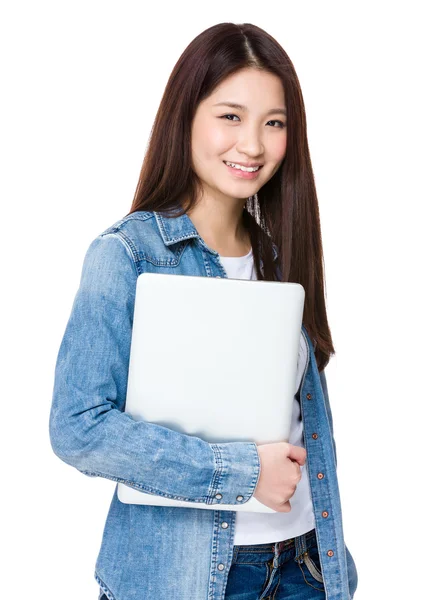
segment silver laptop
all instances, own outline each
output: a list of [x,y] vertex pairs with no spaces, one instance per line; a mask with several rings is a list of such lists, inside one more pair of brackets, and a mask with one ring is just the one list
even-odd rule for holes
[[[135,419],[149,421],[182,433],[199,437],[210,443],[249,441],[262,444],[289,440],[293,402],[296,389],[297,367],[305,294],[303,286],[295,283],[150,273],[142,273],[137,280],[125,411]],[[118,499],[125,503],[273,513],[277,512],[253,498],[241,505],[224,504],[214,505],[170,499],[140,491],[118,482]]]

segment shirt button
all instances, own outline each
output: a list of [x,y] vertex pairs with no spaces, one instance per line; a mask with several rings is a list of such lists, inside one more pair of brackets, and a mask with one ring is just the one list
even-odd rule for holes
[[222,498],[222,494],[219,493],[218,492],[215,496],[216,499],[220,499]]
[[333,550],[329,550],[327,553],[328,556],[331,557],[335,554],[334,553]]
[[224,564],[220,563],[217,567],[220,571],[224,570],[225,567]]
[[241,495],[240,495],[236,497],[237,502],[238,501],[241,501],[245,498]]
[[318,473],[317,476],[319,480],[320,478],[320,480],[324,478],[324,474],[322,473]]
[[318,438],[318,434],[317,433],[313,433],[312,436],[313,439],[317,439]]
[[225,529],[228,528],[228,523],[226,522],[222,522],[221,525],[221,527]]
[[308,400],[312,399],[312,396],[309,392],[306,396],[306,397]]
[[323,511],[322,514],[323,517],[326,518],[327,518],[329,513],[327,511]]

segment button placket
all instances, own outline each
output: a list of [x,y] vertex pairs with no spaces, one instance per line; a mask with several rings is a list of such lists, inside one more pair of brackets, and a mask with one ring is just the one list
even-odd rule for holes
[[[319,394],[312,390],[311,394],[308,388],[307,391],[301,390],[301,398],[303,417],[311,440],[323,441],[321,436],[324,431],[319,429],[320,423],[324,423],[319,418],[319,409],[318,402]],[[330,470],[331,465],[330,460],[325,461],[323,456],[315,452],[315,459],[310,471],[309,463],[307,463],[309,471],[310,485],[313,483],[313,477],[318,479],[322,483],[313,485],[318,496],[325,490],[325,486],[330,486],[326,476],[330,477]],[[331,542],[328,539],[323,541],[320,547],[321,559],[322,566],[325,559],[331,558],[336,559],[335,549],[326,547],[336,542],[333,538]],[[332,510],[329,503],[326,509],[316,511],[316,529],[318,529],[318,524],[319,520],[331,520]],[[309,560],[309,556],[307,552],[303,556],[297,547],[295,560],[299,563],[302,558]],[[332,524],[324,523],[328,530],[329,524],[334,534]],[[303,378],[305,381],[305,376],[309,361],[307,363]],[[307,405],[304,400],[311,402],[311,405]],[[305,412],[308,412],[307,418],[304,419]],[[308,445],[311,453],[311,444]],[[308,342],[305,338],[307,345],[308,350]]]
[[[225,565],[224,563],[220,563],[217,565],[217,569],[220,571],[224,571],[225,567]],[[224,529],[228,529],[229,525],[229,523],[225,521],[221,522],[221,527]],[[221,498],[223,496],[220,494],[216,494]]]

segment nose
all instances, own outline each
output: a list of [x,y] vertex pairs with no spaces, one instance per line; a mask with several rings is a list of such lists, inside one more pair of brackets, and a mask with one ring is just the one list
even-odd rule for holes
[[264,148],[258,128],[254,125],[250,127],[247,126],[239,129],[239,135],[236,149],[239,154],[248,156],[252,159],[263,154]]

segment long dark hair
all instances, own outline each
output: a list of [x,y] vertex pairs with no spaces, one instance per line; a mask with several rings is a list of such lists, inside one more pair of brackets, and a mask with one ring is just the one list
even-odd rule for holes
[[[326,314],[323,254],[318,203],[308,144],[305,108],[299,81],[291,60],[275,39],[262,29],[252,24],[219,23],[205,30],[188,45],[173,68],[155,118],[131,208],[130,214],[136,211],[157,211],[169,216],[178,216],[185,213],[196,204],[201,187],[199,178],[192,169],[191,146],[191,134],[192,122],[199,103],[210,95],[227,76],[247,67],[270,72],[280,78],[284,89],[287,114],[287,142],[285,158],[276,173],[255,195],[247,199],[243,212],[244,223],[249,232],[258,279],[278,280],[273,262],[272,241],[277,245],[279,253],[279,267],[282,281],[300,283],[305,289],[305,304],[303,322],[314,344],[317,363],[320,371],[328,364],[331,355],[335,353]],[[261,257],[263,264],[263,274],[259,269]]]

